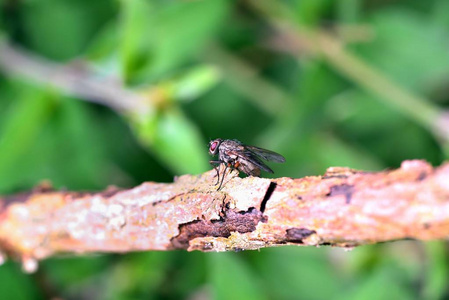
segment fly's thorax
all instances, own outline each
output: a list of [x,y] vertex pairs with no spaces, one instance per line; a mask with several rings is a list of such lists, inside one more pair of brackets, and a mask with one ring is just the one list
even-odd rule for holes
[[234,163],[238,157],[237,156],[232,154],[228,154],[229,152],[225,150],[226,151],[220,151],[219,154],[219,159],[224,162],[227,163],[234,164]]
[[224,147],[222,148],[233,149],[237,149],[242,148],[242,143],[236,140],[223,140],[220,146]]
[[225,161],[224,162],[233,164],[238,158],[239,157],[235,154],[240,150],[241,145],[232,140],[223,140],[220,144],[218,149],[219,153],[219,157],[221,161]]
[[234,152],[243,151],[244,149],[243,145],[239,142],[234,140],[224,140],[220,143],[219,148],[220,153],[228,153]]

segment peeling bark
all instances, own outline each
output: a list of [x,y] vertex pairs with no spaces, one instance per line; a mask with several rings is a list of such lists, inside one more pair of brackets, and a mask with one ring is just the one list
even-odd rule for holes
[[287,178],[269,179],[250,177],[242,179],[234,172],[226,175],[222,190],[216,191],[214,170],[196,176],[186,175],[176,178],[174,183],[158,183],[148,182],[129,190],[120,190],[113,187],[99,193],[83,193],[51,190],[48,184],[37,188],[30,192],[0,198],[0,248],[4,258],[8,255],[22,259],[25,267],[32,271],[37,265],[35,261],[60,253],[119,252],[180,249],[210,251],[243,250],[290,244],[313,245],[328,245],[346,247],[409,238],[422,240],[445,239],[449,238],[449,162],[435,169],[424,161],[404,161],[399,169],[380,172],[366,172],[343,168],[329,168],[323,176],[313,176],[297,179]]

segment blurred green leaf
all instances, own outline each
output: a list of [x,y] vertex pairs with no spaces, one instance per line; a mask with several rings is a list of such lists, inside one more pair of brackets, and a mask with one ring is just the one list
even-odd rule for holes
[[40,0],[38,1],[24,1],[22,9],[23,31],[31,48],[36,50],[49,57],[60,60],[68,59],[80,54],[87,44],[89,40],[94,33],[107,19],[111,17],[116,9],[115,1],[101,0],[92,1],[86,0],[80,0],[76,1],[66,0]]
[[332,149],[332,151],[321,151],[315,152],[317,161],[322,163],[322,168],[327,168],[330,166],[345,166],[356,169],[363,170],[369,170],[376,171],[384,169],[386,167],[380,161],[371,155],[364,149],[360,149],[355,146],[338,139],[330,135],[324,135],[322,136],[316,136],[314,141],[310,141],[308,148],[312,155],[313,151],[317,149]]
[[176,174],[195,174],[203,172],[209,168],[208,163],[207,146],[202,139],[198,129],[182,112],[174,107],[169,107],[151,116],[138,115],[140,116],[132,116],[130,120],[137,135],[141,142],[158,157]]
[[54,258],[41,262],[39,268],[40,268],[39,272],[43,272],[53,284],[59,288],[64,288],[71,293],[76,293],[76,289],[85,284],[102,273],[111,261],[111,257],[107,255],[101,255],[99,256],[71,257],[59,258]]
[[223,0],[207,1],[171,2],[157,5],[149,1],[138,0],[134,1],[128,1],[122,0],[122,8],[124,12],[122,26],[123,33],[122,50],[122,57],[124,78],[128,81],[152,78],[159,76],[184,62],[187,58],[192,56],[214,33],[223,21],[227,10],[228,2]]
[[30,152],[41,131],[46,124],[53,110],[55,100],[49,93],[27,86],[23,86],[21,91],[8,109],[8,112],[4,114],[4,118],[1,123],[0,134],[0,189],[9,185],[14,178],[13,171],[17,166],[24,155]]
[[[389,166],[399,165],[399,162],[405,159],[419,158],[424,157],[431,162],[437,163],[441,158],[441,152],[437,147],[429,148],[429,144],[436,143],[422,127],[409,120],[401,114],[373,98],[365,93],[358,91],[349,91],[332,99],[326,103],[326,112],[328,119],[336,121],[334,126],[334,130],[339,133],[343,133],[345,139],[349,140],[354,144],[354,148],[361,148],[357,151],[361,155],[363,151],[376,153],[378,157],[383,159]],[[399,151],[392,151],[392,149],[402,149]],[[378,168],[383,166],[377,162]],[[351,154],[352,155],[362,157],[354,153]],[[406,143],[409,147],[403,147]],[[400,136],[396,132],[401,132]],[[375,167],[371,163],[371,167]]]
[[434,21],[435,29],[447,29],[449,25],[449,14],[447,13],[449,10],[449,2],[445,0],[436,0],[433,5],[433,15],[431,19]]
[[211,279],[213,298],[217,300],[224,299],[243,299],[247,300],[254,299],[261,300],[267,298],[264,292],[264,287],[258,279],[257,273],[244,261],[235,253],[211,253],[207,255],[210,263],[209,271]]
[[299,22],[303,24],[316,25],[319,21],[322,16],[330,7],[333,1],[331,0],[295,0],[295,12],[297,16]]
[[141,66],[150,64],[154,54],[145,43],[149,39],[149,35],[152,34],[153,26],[150,25],[155,13],[155,8],[151,1],[145,1],[139,0],[135,1],[121,0],[121,10],[122,12],[121,23],[118,30],[121,30],[122,36],[119,44],[121,57],[122,69],[122,77],[129,80],[135,71],[144,68]]
[[258,274],[264,278],[265,285],[266,290],[271,293],[272,298],[277,299],[295,299],[299,297],[305,299],[333,299],[343,285],[343,278],[334,271],[332,266],[325,256],[326,250],[322,249],[290,246],[273,249],[264,249],[259,254],[260,256],[256,262],[258,266]]
[[104,283],[104,287],[101,292],[101,299],[147,299],[156,294],[158,289],[163,283],[165,279],[164,275],[169,269],[171,261],[174,257],[173,253],[167,252],[144,252],[140,253],[135,253],[122,257],[111,269],[107,271],[109,275]]
[[357,47],[366,59],[386,73],[390,75],[395,81],[413,91],[423,92],[431,87],[432,82],[437,82],[449,76],[449,60],[446,59],[448,54],[446,40],[449,39],[449,30],[442,27],[436,27],[434,23],[430,22],[425,15],[415,12],[392,9],[382,10],[372,16],[370,23],[373,27],[375,33],[375,37],[373,41],[367,44],[362,44]]
[[[48,156],[48,160],[52,162],[52,168],[48,170],[47,176],[57,185],[66,186],[68,181],[72,183],[71,188],[90,188],[101,189],[110,184],[111,178],[118,171],[113,168],[108,160],[108,154],[109,150],[107,144],[100,139],[102,134],[100,125],[102,120],[98,118],[89,110],[86,104],[69,98],[63,98],[51,121],[51,126],[46,137],[46,144],[42,145],[43,155]],[[98,176],[104,173],[109,175]]]
[[215,45],[210,45],[203,56],[207,62],[217,65],[222,73],[223,81],[244,97],[244,99],[250,102],[266,114],[271,115],[276,115],[285,109],[292,100],[281,88],[260,76],[256,75],[258,71],[231,54],[226,50]]
[[359,21],[359,17],[361,12],[361,8],[363,4],[361,1],[355,0],[341,0],[336,2],[338,18],[339,21],[343,23],[354,23],[357,21]]
[[449,262],[447,250],[447,243],[440,241],[433,241],[435,242],[430,242],[425,245],[426,250],[427,254],[427,266],[425,282],[425,286],[423,292],[423,297],[426,299],[444,299],[444,296],[449,293],[448,280],[449,282]]
[[120,61],[120,53],[118,48],[120,39],[119,38],[119,33],[117,21],[114,19],[113,21],[109,22],[99,30],[92,42],[90,43],[85,56],[94,67],[95,65],[96,72],[109,77],[121,78],[122,71]]
[[171,261],[171,265],[173,277],[171,278],[173,279],[165,290],[167,294],[171,294],[170,289],[176,290],[175,298],[194,298],[205,293],[208,293],[210,288],[209,284],[207,271],[210,266],[207,259],[208,253],[193,251],[195,252],[182,252],[177,254],[175,259]]
[[18,264],[12,262],[8,262],[0,267],[0,285],[1,297],[4,299],[15,299],[19,300],[40,299],[45,299],[44,295],[40,291],[38,286],[33,278],[23,272],[20,268]]
[[186,102],[194,100],[201,96],[216,85],[220,78],[220,74],[218,69],[212,66],[206,65],[202,65],[197,67],[192,68],[185,72],[180,76],[178,76],[169,82],[163,85],[168,85],[167,89],[169,92],[171,98],[177,101],[182,101]]
[[360,279],[354,290],[347,290],[344,294],[339,296],[337,299],[378,300],[386,299],[384,300],[396,299],[400,300],[417,299],[417,295],[414,295],[400,270],[394,265],[383,264],[373,272],[363,278]]

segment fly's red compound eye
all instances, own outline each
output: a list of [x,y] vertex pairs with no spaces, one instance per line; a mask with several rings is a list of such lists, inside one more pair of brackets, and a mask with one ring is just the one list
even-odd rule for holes
[[216,155],[219,151],[219,147],[222,141],[221,139],[217,139],[210,141],[209,146],[209,153],[212,155]]
[[214,152],[217,147],[218,143],[219,142],[214,141],[216,142],[212,142],[210,146],[210,151],[213,152]]

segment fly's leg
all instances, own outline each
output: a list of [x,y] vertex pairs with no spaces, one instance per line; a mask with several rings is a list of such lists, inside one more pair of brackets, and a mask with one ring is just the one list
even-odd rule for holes
[[220,185],[217,190],[220,190],[224,182],[225,176],[228,169],[229,167],[229,172],[233,172],[231,171],[235,169],[241,164],[239,162],[234,160],[235,161],[233,161],[226,163],[225,164],[225,169],[224,169]]
[[221,163],[225,163],[223,161],[219,160],[212,160],[211,159],[210,164],[213,166],[217,173],[216,175],[217,179],[217,181],[215,185],[218,185],[219,181],[220,174],[219,173],[219,168]]
[[[217,185],[219,184],[217,191],[221,189],[223,185],[226,173],[229,167],[231,170],[238,167],[239,166],[239,162],[229,162],[227,163],[223,161],[219,160],[211,160],[210,163],[213,166],[217,173],[216,175],[217,179],[217,182],[214,184]],[[222,163],[226,166],[225,167],[220,181],[220,172],[219,170]]]
[[224,169],[222,177],[221,182],[217,190],[218,191],[220,190],[223,184],[225,175],[228,168],[228,164],[225,164],[225,169]]

